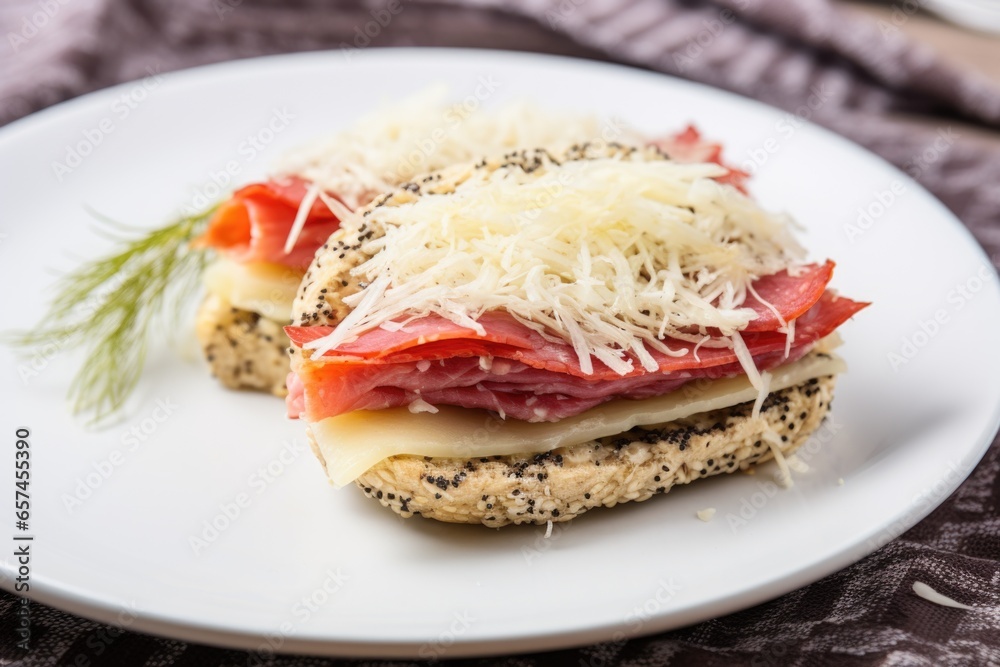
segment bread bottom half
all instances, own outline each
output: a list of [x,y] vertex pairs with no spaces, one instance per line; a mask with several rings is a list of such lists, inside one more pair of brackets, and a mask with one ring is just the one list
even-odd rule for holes
[[[496,456],[471,459],[425,457],[402,455],[386,458],[355,480],[365,494],[406,518],[415,515],[447,522],[483,524],[490,527],[567,521],[597,507],[646,500],[675,486],[714,475],[748,469],[775,456],[764,436],[769,429],[782,440],[778,448],[787,455],[802,445],[821,423],[829,410],[836,378],[827,375],[771,394],[764,402],[759,419],[751,418],[752,402],[707,412],[666,424],[635,428],[622,434],[538,454]],[[323,460],[314,442],[313,451]]]
[[282,325],[255,312],[234,307],[222,297],[210,293],[200,305],[195,324],[196,334],[213,374],[226,388],[265,391],[281,397],[287,395],[286,380],[289,371],[288,347],[289,341],[283,330]]

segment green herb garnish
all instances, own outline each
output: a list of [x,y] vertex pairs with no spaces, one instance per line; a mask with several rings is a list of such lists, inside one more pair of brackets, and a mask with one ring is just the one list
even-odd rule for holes
[[86,356],[70,387],[68,397],[74,414],[91,413],[90,425],[100,423],[120,410],[140,379],[151,340],[155,332],[174,331],[184,306],[195,291],[208,258],[208,252],[191,248],[189,243],[202,233],[216,207],[194,215],[181,218],[137,238],[129,238],[136,230],[99,216],[104,226],[100,231],[120,244],[116,251],[95,261],[89,262],[61,278],[55,286],[55,295],[46,315],[36,330],[5,336],[6,342],[24,350],[55,347],[56,351],[83,348]]

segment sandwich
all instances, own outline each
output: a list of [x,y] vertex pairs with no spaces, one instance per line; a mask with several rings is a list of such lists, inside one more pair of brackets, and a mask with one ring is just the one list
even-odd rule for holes
[[[703,140],[694,128],[653,141],[613,123],[603,123],[593,116],[545,110],[526,104],[514,104],[494,110],[470,110],[441,103],[440,96],[432,91],[370,116],[331,139],[287,155],[268,180],[243,187],[220,205],[193,246],[216,250],[216,257],[203,274],[206,294],[197,314],[196,331],[203,354],[213,373],[225,387],[267,391],[283,397],[289,368],[287,349],[289,342],[281,328],[290,322],[296,290],[317,251],[347,217],[380,195],[417,179],[419,175],[483,156],[497,156],[523,145],[559,147],[609,136],[639,143],[654,143],[681,160],[721,163],[721,146]],[[723,178],[741,188],[745,173],[727,166]]]
[[315,142],[286,156],[264,181],[249,184],[215,205],[191,210],[162,225],[135,236],[127,225],[99,216],[106,234],[119,241],[107,254],[82,264],[59,280],[45,317],[33,328],[2,337],[9,343],[38,355],[40,350],[84,348],[83,360],[68,391],[73,413],[88,413],[92,424],[102,423],[119,415],[141,377],[149,350],[164,342],[164,332],[190,329],[185,312],[204,294],[193,327],[211,371],[228,388],[266,391],[284,397],[289,369],[288,340],[282,328],[291,321],[295,293],[316,253],[345,219],[383,193],[423,179],[422,174],[483,156],[497,156],[521,145],[552,147],[555,152],[574,142],[619,140],[658,147],[680,161],[717,163],[723,173],[715,178],[742,190],[748,175],[723,163],[720,144],[703,140],[694,127],[654,139],[646,138],[616,120],[539,108],[523,102],[489,110],[467,102],[447,105],[440,91],[431,90],[372,114],[328,140]]
[[566,521],[597,507],[644,500],[684,483],[777,459],[779,465],[817,429],[830,407],[836,377],[846,366],[835,353],[838,327],[866,306],[829,290],[834,262],[808,262],[787,217],[766,212],[731,181],[730,170],[711,162],[682,163],[654,145],[580,143],[559,151],[530,147],[437,171],[400,186],[345,218],[313,258],[294,301],[287,403],[289,416],[304,420],[315,453],[335,487],[352,483],[399,515],[494,527]]

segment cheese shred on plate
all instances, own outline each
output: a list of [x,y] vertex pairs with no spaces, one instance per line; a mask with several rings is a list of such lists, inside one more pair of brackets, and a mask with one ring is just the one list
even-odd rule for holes
[[409,320],[435,313],[483,335],[477,318],[487,311],[501,309],[545,336],[572,345],[583,373],[593,373],[595,358],[622,376],[632,371],[636,362],[651,373],[659,369],[649,349],[680,357],[687,350],[671,348],[670,339],[733,349],[756,389],[764,394],[764,384],[739,333],[756,315],[744,306],[754,280],[796,265],[805,253],[792,236],[788,218],[767,212],[739,191],[711,180],[727,172],[717,165],[606,157],[548,166],[529,174],[520,169],[473,170],[455,191],[446,195],[426,195],[408,203],[374,208],[367,216],[387,230],[361,247],[371,258],[351,271],[370,286],[344,300],[353,309],[332,333],[304,346],[322,354],[376,327],[397,328]]

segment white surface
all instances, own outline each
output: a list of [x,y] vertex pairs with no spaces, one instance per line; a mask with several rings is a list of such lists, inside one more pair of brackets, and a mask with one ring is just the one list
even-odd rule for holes
[[[267,163],[288,147],[344,126],[380,99],[393,99],[442,79],[462,98],[486,80],[497,88],[489,103],[517,96],[618,116],[649,132],[672,130],[693,119],[707,136],[723,140],[734,162],[763,161],[751,187],[764,204],[789,210],[807,229],[803,238],[817,260],[830,256],[839,262],[834,284],[850,297],[876,303],[842,329],[850,372],[840,380],[832,425],[801,456],[810,467],[788,491],[769,486],[775,468],[700,482],[643,503],[594,512],[543,537],[546,526],[493,530],[398,518],[352,489],[331,490],[303,441],[301,425],[283,420],[281,402],[269,397],[223,391],[206,378],[202,363],[171,349],[153,357],[135,408],[120,426],[89,433],[68,416],[63,399],[76,360],[57,357],[24,382],[14,355],[0,350],[3,450],[2,497],[12,499],[15,426],[32,429],[32,598],[88,617],[122,621],[132,629],[216,644],[312,653],[438,657],[562,647],[681,626],[752,605],[807,584],[862,557],[923,517],[955,488],[980,459],[998,425],[1000,294],[986,256],[945,208],[901,173],[845,140],[759,104],[690,83],[619,67],[538,56],[482,52],[370,50],[347,59],[339,52],[244,61],[166,76],[125,119],[111,106],[133,83],[63,104],[0,130],[0,199],[4,206],[0,263],[6,326],[37,321],[52,274],[104,249],[83,206],[88,205],[113,218],[151,226],[161,223],[230,160],[238,161],[240,184],[264,173]],[[58,182],[51,166],[104,117],[115,127],[77,169]],[[241,493],[250,501],[228,528],[196,556],[188,541]],[[886,358],[940,309],[948,321],[896,372]],[[903,191],[852,244],[843,229],[896,181]],[[252,161],[240,143],[267,123],[276,108],[296,116]],[[64,503],[118,449],[122,461],[73,512]],[[980,273],[988,278],[967,301],[954,290]],[[177,404],[160,424],[152,420],[157,399]],[[3,587],[13,589],[11,550],[4,547]],[[713,522],[703,523],[694,514],[709,505],[718,509]],[[6,508],[0,538],[14,531],[12,509]],[[141,442],[128,436],[130,428],[150,430]],[[270,465],[275,477],[267,484],[257,471]]]

